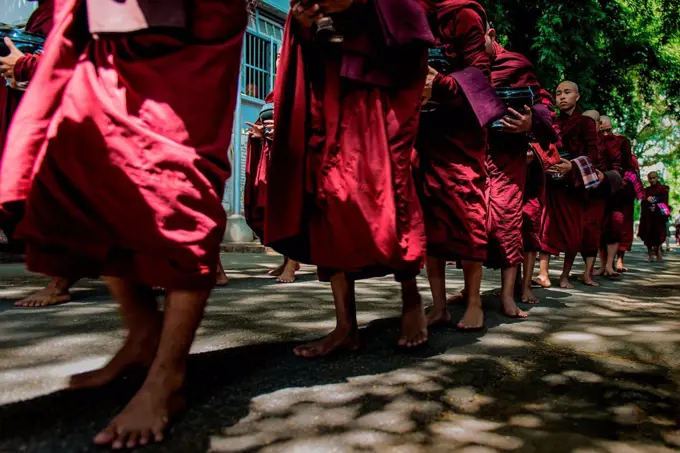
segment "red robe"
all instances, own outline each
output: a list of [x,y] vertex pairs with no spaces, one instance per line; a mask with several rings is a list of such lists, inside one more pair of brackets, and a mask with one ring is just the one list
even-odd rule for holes
[[[632,186],[624,180],[624,184],[622,188],[610,197],[608,201],[602,238],[603,247],[609,244],[620,243],[624,235],[624,222],[625,216],[623,212],[626,203],[631,193]],[[600,136],[600,147],[607,162],[607,169],[618,171],[623,178],[625,171],[632,169],[632,164],[630,161],[631,150],[630,143],[626,138],[616,135],[611,134]]]
[[243,34],[248,20],[243,1],[193,0],[185,4],[190,21],[182,33],[148,30],[143,33],[102,35],[93,40],[79,12],[80,0],[56,0],[55,23],[39,67],[10,130],[0,176],[0,204],[27,200],[25,216],[17,233],[27,241],[27,266],[33,271],[59,276],[120,276],[145,284],[173,289],[212,288],[220,246],[227,218],[221,203],[224,186],[230,172],[227,152],[231,139]]
[[[491,130],[489,138],[489,144],[486,157],[486,166],[488,177],[486,196],[488,207],[488,215],[487,224],[489,245],[486,265],[492,268],[501,269],[513,267],[523,262],[523,215],[525,186],[527,175],[527,152],[529,148],[529,136],[525,134],[508,134]],[[540,84],[534,74],[532,64],[522,55],[505,49],[495,42],[495,54],[491,68],[492,86],[497,87],[531,87],[536,95],[537,103],[535,107],[533,133],[539,137],[547,134],[541,129],[547,129],[549,134],[553,132],[551,120],[543,124],[540,120],[540,113],[550,118],[550,112],[545,106],[544,98],[548,94],[540,89]],[[539,169],[542,174],[539,162]]]
[[[583,257],[596,257],[599,251],[606,220],[607,203],[610,196],[610,189],[607,184],[603,184],[598,187],[586,193],[586,199],[584,207],[584,228],[581,249],[581,253]],[[589,156],[594,167],[603,172],[618,169],[618,157],[614,155],[610,155],[606,149],[601,147],[602,143],[598,135],[598,151],[596,159],[591,156]]]
[[[0,84],[0,160],[6,143],[7,133],[12,119],[24,92],[7,87],[3,79]],[[26,31],[47,37],[53,26],[53,20],[54,0],[41,0],[26,24]],[[31,82],[41,55],[37,54],[26,54],[17,60],[14,70],[15,79],[19,82]],[[23,207],[20,203],[10,207],[11,213],[0,213],[0,227],[11,241],[18,222],[22,216]]]
[[[424,212],[429,255],[444,258],[451,261],[460,260],[484,261],[487,257],[488,237],[486,223],[488,213],[485,193],[487,176],[485,164],[487,137],[486,132],[470,109],[462,89],[453,77],[438,73],[433,82],[432,99],[441,105],[434,112],[422,114],[416,149],[420,160],[419,177],[422,181],[421,187],[421,200]],[[490,79],[490,58],[485,50],[486,15],[482,7],[473,1],[459,0],[439,1],[431,10],[430,19],[438,47],[444,51],[454,71],[460,71],[467,67],[477,68]]]
[[[262,240],[264,237],[265,215],[267,184],[271,145],[271,140],[264,139],[249,138],[248,142],[246,164],[246,174],[244,192],[244,210],[246,221],[255,234]],[[266,103],[274,103],[274,92],[270,92],[265,99]]]
[[[398,280],[411,279],[421,271],[425,250],[424,225],[411,170],[411,154],[417,130],[420,100],[424,86],[426,49],[432,41],[422,10],[414,8],[425,27],[410,44],[390,41],[403,31],[403,25],[397,25],[391,34],[384,32],[393,25],[379,9],[380,1],[356,5],[343,16],[347,21],[345,43],[341,48],[313,41],[290,15],[286,25],[276,84],[275,119],[276,138],[271,149],[270,166],[277,169],[268,175],[265,230],[265,243],[292,259],[318,265],[320,279],[326,280],[336,272],[345,272],[351,280],[394,273]],[[404,0],[390,0],[395,7],[409,7],[411,2]],[[365,71],[370,60],[373,71]]]
[[[542,251],[555,255],[561,252],[576,254],[581,250],[584,230],[585,214],[585,191],[578,170],[574,169],[562,180],[547,179],[546,196],[546,205],[543,216],[543,228],[541,237]],[[562,149],[570,154],[571,159],[581,156],[587,156],[595,166],[599,162],[598,139],[598,133],[595,121],[575,110],[571,117],[561,113],[558,121],[562,142]]]
[[[623,218],[622,223],[622,230],[619,245],[619,252],[626,252],[631,251],[635,235],[634,227],[635,219],[635,207],[636,195],[635,190],[630,182],[624,180],[623,191],[618,193],[616,198],[620,205],[620,210]],[[626,137],[621,137],[625,142],[623,149],[628,151],[628,155],[624,157],[624,170],[627,170],[639,173],[640,170],[637,158],[632,152],[630,142]]]
[[662,214],[658,208],[652,209],[652,205],[647,199],[650,197],[656,197],[659,203],[665,203],[667,206],[669,202],[669,187],[661,184],[645,188],[645,198],[641,204],[641,214],[638,235],[647,247],[654,247],[662,245],[665,242],[667,234],[667,224],[669,217]]

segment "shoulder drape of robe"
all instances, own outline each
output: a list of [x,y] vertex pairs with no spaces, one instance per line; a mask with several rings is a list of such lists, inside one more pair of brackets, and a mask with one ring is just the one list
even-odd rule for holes
[[61,276],[119,275],[142,283],[173,289],[212,288],[226,216],[221,203],[224,184],[230,173],[228,154],[231,138],[243,34],[248,20],[243,1],[192,0],[186,3],[192,21],[184,31],[152,30],[139,34],[114,34],[91,39],[77,0],[57,0],[54,29],[49,38],[40,64],[11,129],[0,175],[0,204],[27,199],[26,214],[17,234],[27,241],[27,264],[32,271]]
[[649,197],[654,197],[661,203],[668,205],[669,199],[669,187],[661,184],[645,188],[645,198],[641,203],[640,222],[638,235],[648,248],[658,246],[665,242],[667,234],[667,228],[668,216],[662,214],[658,207],[652,209],[652,204],[646,199]]
[[[285,30],[275,92],[275,139],[272,146],[268,179],[265,215],[265,243],[286,256],[327,269],[319,275],[322,279],[334,271],[345,271],[353,279],[393,273],[410,279],[420,271],[424,253],[424,235],[421,211],[411,173],[411,154],[417,128],[420,98],[424,85],[426,48],[433,42],[429,29],[418,30],[404,41],[392,38],[404,35],[384,12],[369,2],[344,13],[347,33],[343,47],[322,44],[308,40],[297,22],[289,15]],[[392,6],[408,7],[414,3],[407,0],[393,1]],[[417,5],[414,14],[425,15]]]

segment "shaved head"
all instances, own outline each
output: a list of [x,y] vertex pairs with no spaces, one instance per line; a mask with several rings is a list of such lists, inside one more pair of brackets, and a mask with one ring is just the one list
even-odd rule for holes
[[601,126],[602,130],[611,130],[613,126],[612,125],[611,118],[607,116],[601,116],[600,120],[601,122]]
[[601,117],[599,112],[595,110],[589,110],[583,113],[583,115],[591,118],[597,122],[598,124],[601,120]]
[[558,90],[563,89],[567,87],[571,89],[577,93],[579,93],[579,86],[575,83],[571,81],[567,81],[565,80],[558,86]]
[[580,99],[580,95],[578,85],[570,81],[563,81],[558,87],[555,94],[555,99],[556,97],[558,107],[561,113],[568,115],[572,115],[576,108],[577,104]]

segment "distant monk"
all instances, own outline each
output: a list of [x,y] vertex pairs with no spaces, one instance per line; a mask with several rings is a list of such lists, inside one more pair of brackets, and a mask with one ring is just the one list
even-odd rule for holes
[[626,172],[633,171],[631,147],[630,141],[624,137],[614,134],[611,119],[607,116],[602,116],[600,123],[600,148],[607,163],[608,170],[618,171],[623,179],[623,185],[616,193],[612,194],[607,206],[604,228],[600,253],[601,266],[596,275],[611,276],[619,275],[618,270],[614,268],[617,254],[624,236],[624,209],[628,202],[634,202],[635,194],[630,182],[626,181],[625,176]]
[[[42,53],[30,54],[24,54],[16,48],[9,38],[4,39],[10,50],[10,54],[4,57],[0,57],[0,73],[15,87],[19,84],[30,84],[36,71],[38,64],[42,58]],[[72,298],[69,290],[79,278],[72,279],[60,277],[53,277],[49,285],[45,288],[16,303],[20,307],[43,307],[68,302]],[[0,158],[5,147],[7,134],[12,117],[25,91],[10,87],[4,83],[0,83]],[[54,0],[38,0],[38,6],[29,19],[25,27],[25,31],[47,37],[53,26]],[[11,249],[15,251],[22,251],[21,241],[17,241],[13,234],[23,214],[24,204],[20,202],[5,206],[5,213],[0,212],[0,227],[8,237]]]
[[[480,290],[484,263],[487,258],[488,237],[487,233],[486,170],[485,164],[487,137],[485,129],[488,121],[480,118],[474,109],[474,102],[483,102],[477,95],[479,91],[468,97],[464,85],[473,84],[478,89],[490,88],[490,58],[486,51],[485,34],[487,20],[485,11],[477,2],[464,0],[421,1],[427,8],[429,21],[436,39],[436,46],[442,53],[448,67],[445,74],[430,67],[424,98],[428,112],[423,112],[416,147],[420,160],[419,177],[427,239],[427,270],[434,304],[428,316],[430,324],[449,324],[451,319],[447,306],[445,266],[447,261],[461,261],[466,285],[458,298],[467,302],[467,309],[457,328],[462,330],[474,331],[485,327]],[[511,316],[523,315],[515,305],[505,308]],[[473,80],[461,77],[461,70],[466,70]],[[501,105],[499,112],[503,113],[506,109]]]
[[[318,265],[320,280],[331,282],[337,317],[337,328],[325,339],[295,348],[296,355],[308,358],[322,356],[338,350],[356,350],[359,346],[355,299],[355,280],[393,274],[402,285],[403,309],[399,347],[414,347],[428,341],[427,322],[415,278],[422,268],[425,242],[423,221],[411,170],[411,160],[426,72],[425,55],[433,40],[422,8],[411,0],[376,0],[372,1],[326,0],[314,5],[298,4],[293,6],[286,25],[275,91],[275,138],[271,152],[267,191],[265,214],[265,243],[294,260]],[[331,14],[337,30],[343,33],[342,46],[316,33],[316,22],[325,14]]]
[[[274,136],[274,119],[259,120],[254,123],[246,123],[250,128],[248,132],[248,141],[246,165],[246,175],[244,191],[244,210],[247,223],[261,241],[264,237],[265,212],[267,185],[271,147]],[[278,267],[270,271],[269,275],[276,277],[278,283],[293,283],[296,279],[295,275],[300,266],[297,261],[284,257],[284,262]],[[273,91],[265,97],[266,106],[273,105],[275,97]],[[277,69],[280,61],[280,51],[277,56],[276,65]]]
[[[532,65],[523,55],[506,50],[496,42],[496,31],[489,25],[486,34],[486,49],[492,60],[491,71],[492,87],[497,88],[509,88],[530,87],[535,94],[535,106],[528,102],[522,111],[509,110],[511,114],[500,120],[503,129],[491,128],[486,158],[486,167],[488,174],[487,188],[489,249],[486,266],[502,270],[501,306],[505,316],[522,318],[528,315],[517,307],[515,299],[515,283],[518,273],[518,267],[524,260],[523,233],[522,229],[525,185],[527,174],[527,150],[529,146],[529,133],[540,139],[546,148],[558,140],[553,128],[551,113],[542,98],[547,94],[541,90],[540,84],[534,74]],[[530,297],[522,302],[534,302]]]
[[[136,2],[88,1],[89,28],[79,0],[57,0],[55,14],[57,19],[40,65],[11,128],[0,176],[0,204],[27,200],[25,216],[16,233],[27,242],[26,260],[29,270],[50,275],[103,276],[120,307],[128,336],[122,348],[104,368],[72,377],[71,388],[88,388],[106,385],[131,367],[149,368],[147,379],[129,404],[93,441],[119,450],[162,441],[169,418],[182,407],[181,389],[184,384],[188,354],[215,279],[219,257],[219,246],[227,222],[221,199],[230,168],[227,153],[231,139],[243,34],[248,22],[243,0],[196,0],[158,4],[140,0],[144,13],[140,15]],[[152,290],[156,285],[167,289],[164,311],[160,312]]]
[[[588,286],[596,287],[600,285],[593,280],[594,268],[595,262],[599,251],[605,216],[606,207],[608,196],[606,185],[602,185],[591,190],[586,193],[584,209],[584,221],[583,225],[584,229],[582,239],[581,254],[585,262],[585,270],[583,276],[580,278],[581,282]],[[603,172],[608,170],[598,142],[598,149],[597,158],[590,161],[595,168]],[[595,121],[597,129],[599,130],[601,116],[599,112],[595,110],[591,110],[583,113],[583,115],[591,118]]]
[[[623,228],[620,241],[618,257],[616,267],[617,272],[626,272],[629,270],[625,265],[625,254],[631,250],[635,235],[635,199],[644,199],[644,189],[639,187],[637,192],[634,186],[627,177],[624,181],[624,187],[627,193],[625,200],[622,207],[623,219]],[[642,184],[639,177],[640,169],[637,157],[631,153],[631,166],[633,179],[637,179],[638,185]],[[640,194],[636,193],[640,190]]]
[[592,163],[598,161],[598,144],[597,125],[593,119],[582,115],[576,107],[580,97],[578,86],[574,82],[566,81],[557,86],[556,95],[560,115],[558,122],[561,133],[563,158],[561,163],[554,166],[550,171],[552,175],[548,180],[546,192],[546,207],[544,211],[541,253],[540,258],[540,273],[536,280],[543,287],[551,286],[549,275],[550,256],[564,252],[565,256],[563,272],[560,278],[560,288],[573,288],[569,280],[569,276],[576,254],[581,250],[584,230],[585,212],[584,206],[586,189],[596,187],[600,183],[602,175],[595,170]]
[[658,172],[653,171],[648,174],[649,187],[645,188],[645,199],[642,200],[640,222],[638,235],[648,249],[648,258],[649,262],[653,262],[655,258],[658,262],[663,260],[662,245],[666,241],[667,231],[667,224],[670,213],[670,209],[668,205],[669,199],[669,187],[660,183]]

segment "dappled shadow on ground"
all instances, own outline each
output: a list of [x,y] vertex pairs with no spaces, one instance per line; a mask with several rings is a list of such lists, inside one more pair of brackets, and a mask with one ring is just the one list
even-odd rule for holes
[[[498,284],[497,275],[489,273],[485,282],[488,332],[467,336],[450,329],[434,330],[429,347],[407,355],[394,349],[398,331],[399,286],[387,278],[358,284],[364,348],[361,353],[308,362],[291,355],[295,342],[322,334],[333,326],[333,310],[328,287],[311,279],[289,286],[276,286],[262,276],[263,269],[276,261],[258,259],[232,271],[232,284],[214,295],[195,348],[188,385],[191,409],[177,420],[167,442],[147,451],[218,452],[378,451],[383,452],[586,452],[671,451],[671,434],[680,415],[679,363],[680,325],[680,263],[672,257],[666,263],[643,266],[639,253],[628,264],[638,268],[617,281],[603,281],[600,288],[553,289],[537,291],[543,303],[531,309],[528,321],[510,321],[499,315],[497,299],[491,295]],[[99,295],[72,305],[41,311],[20,312],[11,308],[0,314],[2,359],[0,377],[23,372],[57,377],[92,364],[78,361],[109,356],[121,340],[113,303]],[[106,389],[88,392],[60,392],[0,406],[0,451],[89,451],[89,438],[117,412],[139,383],[133,376]],[[462,283],[459,270],[448,269],[452,290]],[[461,315],[461,307],[451,308],[455,319]],[[424,296],[427,282],[420,281]]]

